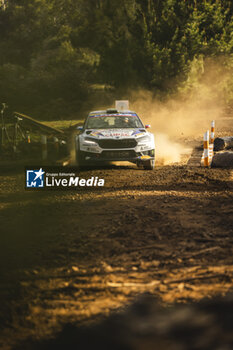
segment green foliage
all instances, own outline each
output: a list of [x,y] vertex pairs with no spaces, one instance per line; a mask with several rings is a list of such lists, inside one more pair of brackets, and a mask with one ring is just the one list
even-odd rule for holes
[[[120,95],[132,88],[143,87],[151,89],[155,92],[169,93],[178,89],[187,92],[198,84],[205,66],[206,57],[229,57],[228,64],[223,63],[230,73],[233,49],[233,3],[227,0],[219,1],[207,0],[203,1],[179,0],[23,0],[9,0],[6,7],[0,9],[0,99],[23,111],[44,117],[45,113],[51,117],[74,115],[85,108],[87,101],[96,100],[94,96],[96,90],[91,86],[114,86]],[[233,101],[233,88],[230,78],[228,83],[224,83],[228,102]],[[102,88],[102,95],[106,92]]]

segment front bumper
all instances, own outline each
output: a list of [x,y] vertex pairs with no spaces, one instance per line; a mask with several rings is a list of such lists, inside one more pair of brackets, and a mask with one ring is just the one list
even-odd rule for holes
[[122,150],[114,150],[110,149],[112,150],[104,150],[100,153],[87,152],[83,151],[79,151],[79,156],[83,162],[92,163],[96,162],[98,163],[102,162],[119,161],[123,161],[138,162],[142,162],[155,159],[154,158],[154,149],[141,152],[135,152],[135,150],[130,150],[126,149]]

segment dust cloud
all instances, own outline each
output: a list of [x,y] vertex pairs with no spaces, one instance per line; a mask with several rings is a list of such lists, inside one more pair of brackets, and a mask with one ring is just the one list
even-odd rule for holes
[[135,110],[142,119],[145,124],[151,124],[151,132],[154,133],[156,150],[156,162],[163,165],[178,163],[182,160],[184,155],[191,155],[192,149],[190,146],[191,142],[202,140],[203,135],[206,130],[210,129],[211,120],[217,120],[222,113],[222,106],[206,100],[204,96],[198,93],[198,96],[193,96],[185,100],[180,96],[177,97],[164,102],[154,99],[150,92],[140,91],[138,95],[133,97],[130,109]]
[[207,66],[206,71],[202,71],[199,78],[193,78],[189,76],[180,91],[165,101],[162,101],[156,98],[153,92],[142,90],[132,93],[130,99],[130,109],[136,111],[145,124],[151,124],[151,131],[155,136],[157,160],[164,164],[168,164],[180,162],[183,155],[193,151],[190,147],[194,141],[201,141],[206,130],[210,130],[212,120],[218,121],[222,118],[225,106],[225,98],[224,93],[229,77],[229,73],[220,65],[210,61]]
[[149,93],[144,91],[139,93],[139,94],[136,98],[134,97],[130,108],[136,111],[141,117],[146,124],[151,124],[152,131],[156,133],[162,133],[167,135],[172,138],[177,139],[185,137],[192,137],[197,138],[201,136],[207,128],[210,128],[210,124],[212,120],[217,120],[221,117],[223,110],[223,106],[219,100],[206,100],[205,95],[193,96],[193,94],[190,98],[184,99],[178,96],[165,102],[154,100],[151,93]]
[[186,153],[190,154],[191,153],[191,149],[186,149],[180,144],[170,140],[168,136],[164,134],[159,133],[155,135],[155,139],[156,159],[156,164],[165,165],[167,165],[173,163],[180,163],[182,159],[182,155]]
[[[149,91],[141,89],[126,92],[126,96],[113,96],[117,100],[129,100],[129,104],[130,110],[134,110],[140,117],[144,124],[150,124],[152,128],[148,130],[155,134],[156,154],[156,164],[169,164],[180,163],[188,160],[195,143],[202,141],[204,133],[211,128],[211,121],[216,120],[216,130],[219,122],[223,118],[229,93],[233,96],[232,74],[233,74],[233,63],[230,59],[225,57],[222,61],[210,58],[195,58],[190,64],[190,71],[187,76],[185,81],[181,82],[178,89],[178,92],[171,94],[169,98],[162,99],[158,96],[157,91]],[[103,110],[110,107],[108,104],[104,106],[96,106],[96,109]],[[231,91],[229,91],[229,86],[232,87]],[[114,102],[112,106],[114,109]]]

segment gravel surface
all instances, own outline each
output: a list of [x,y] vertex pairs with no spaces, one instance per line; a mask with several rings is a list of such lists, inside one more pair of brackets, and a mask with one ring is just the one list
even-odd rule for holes
[[114,310],[119,312],[141,295],[147,293],[156,298],[158,303],[164,307],[170,307],[176,303],[195,303],[203,299],[226,295],[233,287],[233,250],[232,246],[233,218],[233,171],[229,169],[206,169],[199,167],[191,167],[181,163],[165,166],[157,166],[154,171],[145,171],[130,165],[112,167],[83,171],[80,175],[85,178],[96,176],[105,179],[105,187],[93,190],[87,188],[77,191],[67,191],[27,192],[24,188],[24,174],[21,170],[13,169],[0,174],[0,220],[1,224],[0,245],[0,272],[1,276],[0,295],[1,301],[0,316],[1,330],[0,345],[1,349],[36,349],[35,342],[40,342],[50,338],[69,324],[78,327],[89,326],[108,317]]

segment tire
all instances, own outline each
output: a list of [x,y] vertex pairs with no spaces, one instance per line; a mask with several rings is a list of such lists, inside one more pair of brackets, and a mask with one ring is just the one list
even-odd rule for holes
[[154,170],[155,165],[155,161],[154,159],[150,159],[152,160],[145,161],[143,165],[143,168],[146,170]]
[[76,151],[76,163],[79,169],[80,167],[80,170],[83,166],[83,162],[81,157],[78,151]]

